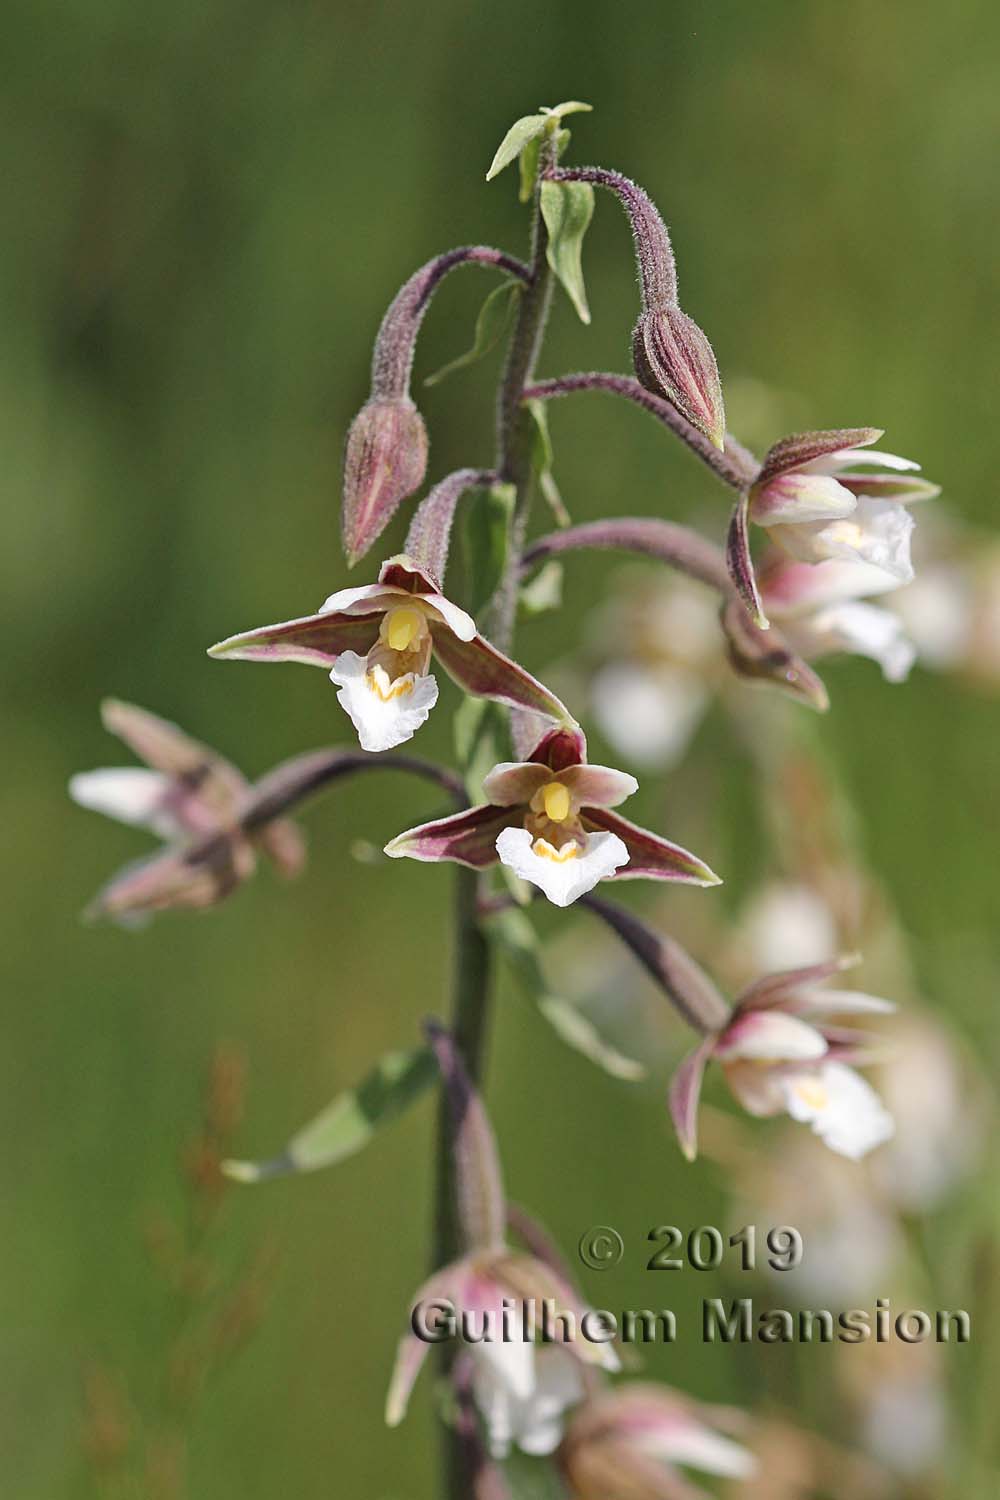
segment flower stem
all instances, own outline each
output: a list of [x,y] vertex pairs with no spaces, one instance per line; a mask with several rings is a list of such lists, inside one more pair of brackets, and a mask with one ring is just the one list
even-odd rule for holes
[[619,395],[643,408],[672,431],[725,483],[738,490],[744,488],[756,478],[760,466],[752,453],[730,435],[726,436],[725,451],[721,452],[668,402],[648,390],[635,378],[615,373],[601,372],[579,372],[525,386],[522,399],[550,400],[579,391],[598,391]]

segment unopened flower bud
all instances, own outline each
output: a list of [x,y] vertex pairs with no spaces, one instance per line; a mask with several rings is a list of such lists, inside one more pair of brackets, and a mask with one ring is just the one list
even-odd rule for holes
[[348,434],[345,454],[342,526],[344,548],[350,566],[361,558],[387,526],[401,502],[421,486],[427,468],[428,440],[424,421],[409,397],[390,399],[368,401],[355,418]]
[[633,359],[639,381],[651,392],[665,398],[721,451],[725,440],[725,416],[723,398],[715,355],[707,338],[697,324],[673,302],[644,310],[633,332]]

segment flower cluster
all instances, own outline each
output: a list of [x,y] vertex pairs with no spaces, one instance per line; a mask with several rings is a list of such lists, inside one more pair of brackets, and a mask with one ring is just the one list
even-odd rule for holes
[[[602,669],[592,689],[598,727],[625,758],[648,767],[680,755],[708,701],[732,674],[770,684],[817,710],[829,704],[811,661],[839,649],[874,657],[890,681],[903,680],[915,655],[898,615],[870,602],[913,582],[911,505],[938,493],[908,461],[872,447],[882,433],[867,426],[784,437],[759,461],[727,431],[721,379],[711,343],[680,303],[672,243],[646,192],[617,171],[560,166],[570,136],[562,118],[589,107],[573,101],[519,119],[499,147],[489,176],[519,160],[523,198],[533,204],[532,263],[480,245],[445,252],[411,275],[386,312],[375,343],[371,391],[347,435],[341,528],[348,565],[363,558],[426,479],[428,431],[410,390],[417,335],[438,284],[455,267],[474,264],[505,276],[481,314],[470,360],[492,344],[505,317],[515,325],[501,385],[495,467],[460,469],[440,479],[414,508],[403,550],[384,561],[374,581],[333,591],[318,611],[232,635],[209,650],[215,659],[305,663],[325,670],[360,745],[294,756],[255,782],[171,724],[122,703],[105,704],[104,723],[139,755],[146,767],[83,773],[70,783],[75,801],[160,835],[168,847],[118,876],[98,895],[94,911],[127,921],[170,907],[208,907],[247,880],[262,851],[287,875],[303,867],[305,845],[288,815],[320,788],[373,768],[414,774],[448,795],[449,810],[388,839],[386,856],[458,865],[456,997],[452,1029],[428,1022],[424,1048],[387,1054],[364,1083],[302,1130],[272,1162],[227,1164],[240,1181],[333,1164],[440,1077],[444,1088],[437,1261],[416,1302],[442,1302],[484,1321],[505,1309],[523,1314],[513,1340],[473,1340],[446,1365],[452,1404],[452,1500],[507,1494],[500,1465],[513,1447],[552,1458],[572,1500],[695,1496],[684,1468],[746,1482],[757,1471],[739,1417],[658,1386],[605,1382],[620,1366],[613,1349],[569,1338],[562,1348],[538,1347],[537,1305],[581,1319],[588,1305],[542,1231],[522,1218],[515,1249],[496,1145],[477,1086],[492,956],[506,944],[563,1037],[622,1078],[641,1072],[569,1005],[546,995],[533,925],[524,911],[537,892],[559,909],[579,902],[615,930],[700,1039],[672,1081],[669,1106],[684,1152],[693,1159],[704,1070],[716,1062],[738,1103],[754,1117],[791,1116],[841,1156],[856,1160],[893,1137],[893,1118],[856,1067],[876,1059],[875,1039],[842,1019],[890,1012],[889,1002],[826,984],[848,964],[829,957],[756,980],[731,1004],[675,939],[605,896],[611,884],[634,878],[699,888],[721,883],[706,861],[620,814],[639,784],[629,772],[589,762],[584,732],[560,697],[512,654],[518,612],[557,606],[563,555],[579,549],[624,550],[685,575],[669,596],[630,575],[623,606],[602,623]],[[536,487],[566,522],[554,480],[545,402],[581,391],[603,391],[631,401],[682,440],[736,497],[726,543],[659,516],[611,517],[528,540]],[[597,187],[615,195],[632,223],[642,300],[632,340],[635,375],[589,372],[538,382],[533,370],[555,279],[585,322],[589,317],[580,254]],[[438,668],[465,697],[456,720],[457,769],[395,752],[414,738],[439,701]],[[453,526],[461,500],[485,562],[470,564],[462,606],[443,591]],[[402,1340],[388,1398],[388,1423],[400,1422],[429,1345],[414,1332]],[[753,527],[767,534],[768,552],[754,562]]]

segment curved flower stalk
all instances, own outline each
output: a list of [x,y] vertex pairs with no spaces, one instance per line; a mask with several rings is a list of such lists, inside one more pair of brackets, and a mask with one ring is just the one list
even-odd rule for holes
[[692,1469],[713,1476],[735,1480],[749,1479],[758,1470],[754,1454],[728,1434],[746,1428],[745,1418],[730,1409],[702,1405],[667,1387],[636,1382],[594,1395],[580,1409],[569,1424],[558,1459],[573,1500],[694,1500],[705,1500],[705,1491],[692,1485],[682,1470]]
[[[457,1260],[434,1273],[416,1294],[411,1307],[411,1331],[400,1343],[386,1403],[386,1423],[393,1427],[403,1420],[413,1386],[432,1344],[452,1340],[464,1358],[454,1377],[463,1385],[471,1365],[471,1390],[488,1429],[490,1454],[503,1458],[514,1442],[533,1454],[551,1453],[561,1439],[561,1411],[583,1393],[580,1376],[562,1368],[548,1356],[565,1352],[576,1367],[597,1365],[616,1371],[619,1362],[610,1344],[579,1336],[588,1308],[565,1277],[538,1257],[509,1249],[504,1240],[506,1216],[504,1191],[494,1136],[479,1095],[471,1083],[451,1035],[435,1021],[426,1028],[442,1072],[451,1123],[450,1141],[459,1233],[466,1252]],[[536,1339],[547,1321],[559,1343],[548,1350],[536,1349]]]
[[894,1123],[875,1091],[850,1064],[874,1061],[878,1055],[868,1034],[831,1023],[830,1017],[887,1013],[894,1009],[891,1003],[859,992],[821,989],[822,983],[858,960],[843,959],[768,976],[748,988],[737,1001],[728,1025],[702,1042],[679,1067],[670,1088],[670,1110],[684,1154],[693,1160],[697,1149],[697,1113],[704,1070],[710,1060],[718,1061],[738,1102],[753,1116],[770,1117],[783,1113],[810,1126],[831,1150],[857,1160],[893,1136]]
[[190,737],[177,726],[141,708],[109,698],[101,706],[102,723],[146,762],[146,767],[109,768],[74,774],[69,785],[70,795],[79,805],[156,834],[169,845],[163,853],[127,867],[99,893],[86,914],[129,922],[171,907],[201,908],[214,905],[255,872],[257,850],[263,850],[286,878],[299,874],[305,862],[305,846],[298,828],[278,813],[259,821],[251,832],[243,821],[252,797],[252,785],[231,762]]
[[529,710],[570,726],[574,719],[555,695],[478,633],[473,618],[442,595],[430,574],[412,559],[402,555],[383,564],[377,583],[342,590],[330,596],[317,614],[251,630],[229,638],[210,648],[211,657],[274,662],[295,661],[324,668],[339,689],[337,698],[357,730],[362,749],[380,752],[408,741],[427,718],[438,697],[437,680],[428,671],[433,654],[458,686],[471,694]]
[[587,763],[585,738],[578,730],[553,730],[541,740],[526,762],[500,763],[485,778],[483,787],[488,803],[470,811],[416,827],[399,835],[386,846],[387,855],[427,861],[450,861],[481,870],[499,861],[539,888],[553,904],[566,907],[604,879],[647,878],[704,886],[718,884],[720,879],[694,855],[625,820],[612,810],[636,790],[638,783],[627,773]]

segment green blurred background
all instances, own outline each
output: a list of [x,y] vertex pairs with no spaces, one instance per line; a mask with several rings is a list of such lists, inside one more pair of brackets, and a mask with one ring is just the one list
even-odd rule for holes
[[[595,114],[573,120],[573,158],[619,166],[648,186],[672,225],[685,306],[709,332],[733,398],[732,425],[757,445],[782,433],[741,418],[738,391],[751,379],[780,394],[792,425],[882,424],[895,451],[917,454],[957,515],[989,526],[995,503],[998,10],[980,0],[933,7],[873,0],[610,4],[606,0],[334,4],[11,0],[6,12],[0,156],[6,188],[0,404],[6,525],[3,546],[4,826],[2,1127],[5,1230],[0,1246],[2,1493],[28,1500],[94,1494],[81,1454],[80,1375],[95,1358],[124,1373],[135,1407],[153,1410],[169,1311],[141,1240],[151,1209],[180,1213],[177,1160],[197,1125],[205,1067],[220,1038],[244,1047],[252,1077],[240,1151],[264,1155],[387,1047],[412,1040],[419,1016],[446,1006],[448,872],[348,860],[353,840],[382,841],[437,808],[432,790],[380,777],[330,797],[310,815],[310,875],[288,889],[264,875],[208,917],[163,919],[142,935],[81,926],[76,915],[109,872],[144,848],[142,837],[71,807],[63,790],[72,770],[119,761],[96,716],[106,692],[165,712],[255,773],[296,750],[347,738],[347,724],[319,673],[212,664],[203,648],[232,631],[307,611],[347,579],[338,551],[339,458],[346,425],[366,393],[370,343],[385,305],[409,270],[448,245],[478,240],[522,251],[526,229],[511,172],[487,187],[484,168],[513,117],[568,96],[592,101]],[[431,1111],[427,1103],[337,1172],[231,1195],[221,1253],[236,1266],[266,1240],[279,1252],[263,1328],[204,1403],[191,1436],[189,1494],[223,1500],[339,1494],[416,1499],[435,1494],[427,1390],[400,1432],[385,1436],[380,1417],[396,1336],[426,1257]],[[925,990],[992,1064],[997,1056],[997,703],[920,673],[898,690],[857,661],[829,669],[835,707],[824,728],[863,815],[869,856],[902,910]],[[648,1302],[638,1244],[650,1223],[709,1223],[723,1210],[719,1174],[684,1167],[664,1121],[661,1078],[630,1092],[567,1052],[506,985],[501,992],[489,1086],[512,1192],[541,1211],[567,1246],[592,1222],[616,1224],[636,1250],[609,1290],[592,1277],[590,1292],[623,1306]],[[633,411],[587,397],[552,413],[561,488],[576,518],[637,511],[679,515],[725,501],[696,463]],[[593,326],[558,301],[540,370],[625,366],[637,295],[627,231],[617,206],[601,198],[585,252]],[[490,461],[494,362],[419,397],[432,435],[431,476]],[[652,1356],[652,1372],[712,1399],[752,1399],[754,1360],[689,1343]],[[464,349],[488,278],[471,270],[442,289],[420,342],[418,376]],[[575,563],[565,614],[522,632],[521,654],[538,671],[572,645],[608,567]],[[731,796],[697,848],[742,887],[729,852],[747,843]],[[420,737],[423,752],[449,755],[444,713]],[[678,936],[701,894],[680,892],[669,907]],[[655,788],[636,816],[660,817]]]

